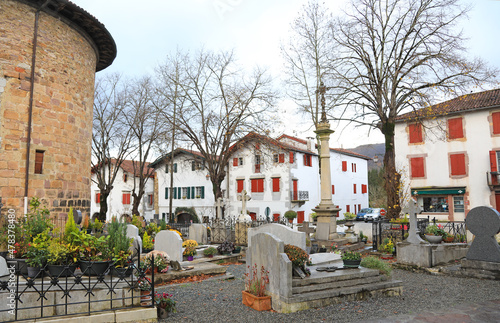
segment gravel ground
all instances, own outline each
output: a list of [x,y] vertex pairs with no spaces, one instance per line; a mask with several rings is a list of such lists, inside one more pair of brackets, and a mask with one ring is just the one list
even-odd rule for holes
[[500,299],[500,281],[485,280],[419,273],[396,269],[392,273],[393,279],[402,280],[404,285],[402,296],[373,299],[362,301],[346,302],[318,309],[312,309],[289,314],[284,314],[272,312],[258,312],[242,304],[241,292],[244,288],[244,278],[245,265],[229,265],[226,272],[232,273],[236,279],[221,281],[208,281],[170,286],[158,288],[159,291],[165,291],[172,294],[177,303],[177,313],[171,313],[167,319],[160,322],[301,322],[320,322],[324,321],[337,322],[352,322],[377,319],[403,314],[416,314],[431,309],[448,308],[466,303]]

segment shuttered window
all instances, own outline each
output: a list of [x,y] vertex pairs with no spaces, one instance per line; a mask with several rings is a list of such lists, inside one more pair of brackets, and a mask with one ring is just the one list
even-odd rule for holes
[[422,127],[423,126],[419,123],[409,124],[409,143],[419,143],[423,142]]
[[294,152],[289,152],[289,163],[293,164],[294,162]]
[[336,186],[332,185],[332,195],[335,194],[335,187]]
[[35,159],[35,166],[34,173],[37,174],[42,174],[43,169],[44,151],[38,150],[36,150]]
[[310,166],[312,166],[312,162],[311,155],[307,154],[304,154],[304,166],[312,167]]
[[273,192],[280,192],[280,179],[279,177],[277,178],[272,178]]
[[237,179],[237,193],[241,193],[244,187],[244,181],[243,179],[239,179],[238,181]]
[[362,184],[361,188],[362,188],[361,194],[362,193],[363,194],[367,193],[367,185],[366,184]]
[[251,192],[257,193],[261,193],[264,192],[264,179],[251,179]]
[[347,161],[342,161],[342,171],[345,172],[347,171]]
[[450,154],[450,175],[454,176],[461,175],[466,175],[466,170],[465,155],[464,153],[460,153],[458,154]]
[[356,194],[357,192],[357,188],[356,184],[353,184],[353,193]]
[[305,211],[297,211],[297,223],[303,223],[304,221]]
[[424,158],[425,157],[415,157],[410,159],[411,177],[414,178],[420,178],[425,177]]
[[130,200],[131,194],[129,193],[123,193],[122,196],[122,204],[127,205],[131,204]]
[[284,163],[285,161],[285,154],[279,154],[279,163]]
[[233,158],[233,165],[234,167],[238,166],[238,158]]
[[346,205],[346,212],[350,212],[350,205]]
[[493,134],[500,134],[500,112],[494,112],[492,114]]
[[100,193],[96,193],[95,198],[95,203],[99,204],[100,202],[100,198],[101,194]]
[[461,117],[457,118],[448,119],[448,138],[451,139],[457,139],[464,138],[463,129],[462,118]]

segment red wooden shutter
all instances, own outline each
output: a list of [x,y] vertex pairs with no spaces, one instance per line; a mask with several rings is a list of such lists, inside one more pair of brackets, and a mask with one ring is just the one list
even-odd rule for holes
[[259,192],[264,192],[264,179],[258,179],[258,184]]
[[342,161],[342,171],[345,172],[347,171],[347,161]]
[[346,212],[350,212],[350,205],[346,205]]
[[289,155],[289,163],[293,164],[294,162],[294,152],[290,152]]
[[122,204],[126,205],[130,204],[130,193],[123,193],[122,198]]
[[460,117],[458,118],[448,119],[448,123],[449,139],[457,139],[462,138],[464,137],[463,132],[462,118]]
[[244,180],[240,179],[241,180],[237,180],[237,193],[241,193],[243,189]]
[[234,167],[238,166],[238,158],[233,158],[233,166],[236,166]]
[[272,178],[273,190],[273,192],[279,192],[280,190],[280,178]]
[[95,201],[98,205],[100,202],[100,193],[96,193],[95,200]]
[[489,152],[490,160],[490,166],[491,172],[497,172],[497,164],[496,151],[491,151]]
[[409,142],[412,143],[419,143],[423,142],[422,129],[422,125],[419,123],[409,124]]
[[304,213],[306,212],[302,211],[297,211],[297,223],[303,223],[304,221]]
[[415,157],[410,159],[411,175],[412,179],[413,178],[425,177],[424,164],[424,158],[422,157]]
[[451,175],[466,175],[465,156],[465,154],[450,154]]
[[362,184],[362,194],[368,193],[367,192],[367,185],[366,184]]
[[285,155],[283,154],[279,154],[279,163],[284,163],[285,161]]
[[492,118],[493,130],[493,134],[500,134],[500,112],[494,112],[496,113],[492,113]]
[[303,157],[303,162],[304,166],[307,166],[307,156],[305,153]]
[[336,186],[332,185],[332,195],[335,194],[335,187]]
[[361,204],[358,204],[358,213],[361,209]]
[[353,193],[356,194],[357,189],[355,188],[357,188],[355,183],[354,185],[353,183]]
[[251,182],[251,191],[254,192],[263,192],[263,179],[252,179]]

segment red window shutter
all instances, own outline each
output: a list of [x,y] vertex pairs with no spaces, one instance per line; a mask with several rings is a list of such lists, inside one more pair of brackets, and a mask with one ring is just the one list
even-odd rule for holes
[[346,205],[346,212],[350,212],[350,205]]
[[255,149],[260,150],[260,143],[256,143],[255,145]]
[[414,178],[425,177],[424,164],[424,158],[422,157],[414,157],[416,158],[411,158],[410,162],[411,172],[411,177]]
[[367,192],[367,185],[366,184],[362,184],[362,194],[368,193]]
[[458,118],[448,119],[449,140],[450,139],[457,139],[462,138],[464,137],[463,132],[462,118],[460,117]]
[[273,188],[273,192],[279,192],[280,190],[280,178],[272,178]]
[[409,142],[412,143],[419,143],[423,142],[422,129],[422,125],[419,123],[409,124]]
[[264,192],[264,179],[260,179],[259,178],[258,183],[259,192]]
[[451,175],[466,175],[465,154],[450,154]]
[[285,161],[285,154],[279,154],[279,163],[284,163]]
[[259,192],[263,192],[263,179],[252,179],[251,182],[251,191],[254,192],[258,193]]
[[289,163],[293,164],[294,162],[294,152],[289,152]]
[[347,161],[342,161],[342,171],[345,172],[347,171]]
[[332,195],[335,194],[335,187],[336,186],[332,185]]
[[497,172],[498,166],[497,168],[497,164],[496,151],[491,151],[489,152],[490,160],[490,166],[491,172]]
[[494,134],[500,134],[500,112],[499,112],[492,113],[493,133]]
[[242,180],[237,180],[237,193],[241,193],[243,189],[244,180],[240,179]]
[[123,193],[122,200],[122,204],[128,205],[129,203],[130,205],[130,193]]
[[98,205],[100,202],[100,193],[96,193],[95,200]]
[[355,183],[354,185],[353,183],[353,193],[356,194],[357,189],[355,188],[357,188]]
[[297,211],[297,223],[303,223],[304,221],[304,216],[305,212],[303,211]]
[[234,167],[238,166],[238,158],[233,158],[233,165]]
[[358,204],[358,213],[361,209],[361,204]]
[[303,157],[303,162],[304,166],[307,166],[307,156],[305,153]]
[[153,205],[153,195],[151,194],[147,197],[149,197],[149,205]]

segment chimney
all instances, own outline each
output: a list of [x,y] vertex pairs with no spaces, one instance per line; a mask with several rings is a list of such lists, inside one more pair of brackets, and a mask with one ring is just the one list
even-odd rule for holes
[[311,151],[313,146],[313,142],[314,138],[312,137],[307,137],[307,141],[306,139],[307,145],[307,150]]

